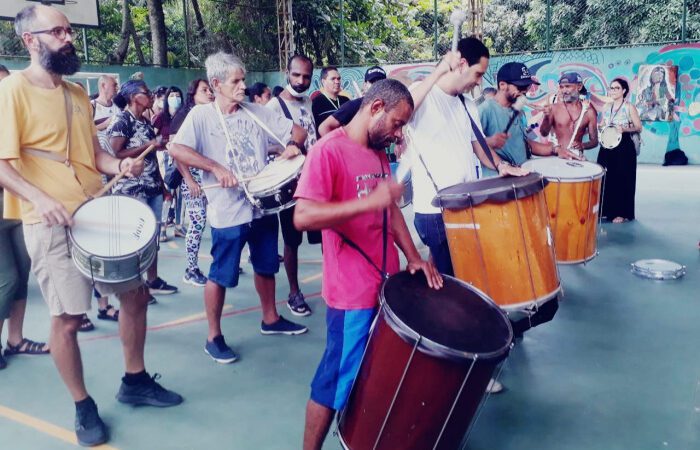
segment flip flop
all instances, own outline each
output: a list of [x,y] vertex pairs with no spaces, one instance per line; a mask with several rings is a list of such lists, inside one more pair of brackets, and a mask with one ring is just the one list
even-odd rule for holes
[[13,345],[7,342],[7,347],[4,354],[5,356],[20,355],[18,354],[37,355],[46,354],[50,353],[50,350],[45,350],[46,343],[40,342],[36,342],[26,338],[24,338],[19,344]]
[[[98,309],[98,313],[97,318],[101,320],[105,320],[118,322],[119,318],[119,310],[115,309],[112,305],[107,305],[106,309]],[[110,315],[110,311],[114,311],[111,313]]]

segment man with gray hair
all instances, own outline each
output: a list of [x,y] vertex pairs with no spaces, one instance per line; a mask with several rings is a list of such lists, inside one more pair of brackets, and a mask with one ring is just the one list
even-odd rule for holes
[[[262,215],[251,203],[239,181],[257,175],[265,166],[269,139],[288,143],[279,158],[292,158],[302,153],[307,132],[292,121],[262,106],[245,102],[245,67],[239,58],[227,53],[219,52],[208,57],[205,63],[208,79],[215,96],[213,103],[195,106],[188,115],[171,143],[170,154],[182,165],[203,169],[203,185],[219,184],[207,192],[208,210],[212,231],[212,261],[204,296],[209,332],[204,351],[221,364],[234,362],[239,357],[226,343],[220,327],[226,289],[235,287],[238,283],[241,251],[245,243],[249,245],[255,277],[255,285],[262,307],[261,333],[294,335],[306,332],[306,327],[290,322],[278,314],[275,303],[275,274],[280,270],[277,250],[278,234],[278,223],[276,215]],[[257,121],[266,125],[266,131]]]
[[[123,171],[130,177],[140,175],[144,164],[132,158],[117,159],[101,149],[97,140],[88,97],[80,87],[62,79],[63,75],[71,75],[79,69],[80,62],[73,45],[74,31],[65,15],[55,8],[33,4],[18,13],[15,23],[17,33],[30,53],[31,63],[26,69],[10,76],[0,84],[0,109],[4,123],[0,130],[0,181],[5,188],[5,218],[21,218],[31,265],[51,314],[51,353],[60,374],[76,405],[75,427],[78,443],[84,446],[99,445],[107,441],[107,430],[85,385],[77,334],[82,315],[90,309],[93,284],[78,271],[70,256],[66,228],[72,225],[72,213],[102,186],[100,172],[115,175]],[[148,291],[140,278],[128,282],[114,284],[94,283],[104,295],[116,295],[121,302],[120,329],[126,372],[117,396],[120,402],[136,405],[173,406],[184,401],[181,396],[162,387],[145,371],[144,352]]]

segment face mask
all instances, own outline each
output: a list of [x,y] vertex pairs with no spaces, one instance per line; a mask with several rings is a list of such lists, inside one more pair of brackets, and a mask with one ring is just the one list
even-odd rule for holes
[[300,93],[295,90],[294,89],[291,85],[292,84],[288,84],[286,85],[286,89],[293,97],[298,98],[299,98],[303,97],[308,90],[308,89]]
[[182,101],[180,97],[168,97],[168,105],[171,110],[177,110],[181,105]]

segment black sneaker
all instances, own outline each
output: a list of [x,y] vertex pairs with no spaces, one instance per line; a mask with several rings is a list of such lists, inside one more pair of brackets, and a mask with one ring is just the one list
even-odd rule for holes
[[153,377],[148,377],[148,381],[143,382],[135,385],[126,385],[123,381],[117,394],[116,398],[119,402],[134,405],[145,405],[159,407],[165,407],[176,406],[183,402],[183,397],[176,393],[163,388],[156,380],[160,378],[160,374],[155,373]]
[[99,416],[96,404],[90,397],[88,402],[85,406],[80,408],[76,408],[75,429],[77,440],[80,445],[86,447],[96,446],[105,443],[108,439],[106,426]]
[[292,314],[299,316],[308,316],[312,314],[311,308],[309,306],[305,301],[303,294],[299,291],[294,294],[290,294],[288,300],[287,305]]
[[150,294],[154,295],[157,294],[167,295],[168,294],[173,294],[177,292],[178,288],[174,286],[167,284],[164,280],[159,277],[157,277],[153,282],[146,281],[146,284],[149,289]]
[[306,333],[309,329],[306,327],[289,321],[280,315],[278,321],[272,324],[266,324],[263,322],[261,322],[261,333],[267,335],[279,334],[292,335],[296,335]]

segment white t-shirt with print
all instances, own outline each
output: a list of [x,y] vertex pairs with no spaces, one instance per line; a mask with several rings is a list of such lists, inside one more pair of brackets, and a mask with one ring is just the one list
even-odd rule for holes
[[[430,214],[440,213],[440,209],[430,204],[436,195],[436,190],[419,156],[421,156],[439,190],[457,184],[475,180],[481,172],[480,163],[474,152],[472,143],[477,140],[471,129],[469,118],[459,97],[447,94],[439,86],[433,86],[418,109],[414,113],[406,128],[406,139],[411,160],[411,168],[413,192],[413,207],[415,213]],[[472,100],[465,98],[465,102],[473,119],[480,128],[478,109]]]
[[[307,133],[307,137],[305,142],[305,146],[308,151],[317,141],[316,127],[312,111],[312,102],[308,96],[304,96],[300,101],[296,100],[295,101],[282,99],[289,110],[294,123],[305,129]],[[275,97],[268,102],[266,106],[284,117],[284,112],[280,104],[279,98]]]
[[[250,114],[254,114],[261,121],[284,143],[290,139],[293,122],[265,107],[249,103],[244,104],[249,111],[240,108],[231,114],[224,114],[224,119],[232,140],[233,148],[229,146],[214,103],[194,107],[188,114],[172,142],[190,147],[199,153],[227,167],[239,178],[257,175],[265,166],[268,146],[275,140],[254,121]],[[240,186],[235,188],[211,188],[206,191],[208,202],[207,214],[213,228],[225,228],[244,224],[253,220],[254,214],[253,207],[246,198],[243,190]],[[210,172],[203,171],[202,185],[218,184],[217,178]]]

